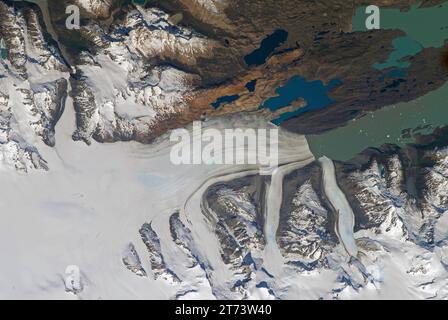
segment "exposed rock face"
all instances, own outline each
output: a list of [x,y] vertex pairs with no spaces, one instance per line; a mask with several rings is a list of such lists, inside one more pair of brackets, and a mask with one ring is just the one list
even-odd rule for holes
[[[300,288],[316,290],[321,298],[332,299],[362,297],[374,294],[388,295],[399,289],[388,287],[386,279],[400,277],[405,288],[411,287],[423,297],[447,298],[446,285],[448,239],[446,232],[448,205],[446,189],[448,182],[448,142],[445,129],[438,130],[431,136],[420,137],[421,143],[402,147],[386,145],[378,149],[368,149],[349,162],[335,163],[337,183],[354,211],[354,239],[358,250],[356,256],[348,255],[339,232],[340,214],[327,199],[329,190],[323,177],[321,163],[317,161],[285,175],[276,241],[281,257],[275,256],[269,249],[265,225],[269,183],[269,178],[250,175],[243,178],[213,184],[203,193],[201,207],[206,229],[196,229],[201,220],[175,212],[168,219],[173,248],[162,247],[158,235],[150,224],[143,225],[140,234],[149,254],[152,271],[157,279],[162,279],[176,290],[176,299],[196,294],[199,287],[207,286],[216,298],[254,298],[254,292],[267,294],[263,298],[290,298],[292,283],[297,283]],[[130,244],[123,256],[123,263],[131,271],[141,276],[143,268],[134,246]],[[194,274],[197,283],[173,281],[174,275],[171,266],[183,277]],[[197,242],[212,236],[213,240],[205,244]],[[277,267],[271,268],[270,259],[277,259]],[[169,259],[170,268],[165,260],[165,254],[171,255]],[[218,246],[212,246],[215,240]]]
[[27,68],[26,63],[32,63],[48,71],[54,70],[63,71],[68,71],[59,53],[55,47],[48,43],[49,39],[42,27],[37,7],[9,6],[6,3],[0,2],[0,16],[2,17],[0,35],[0,37],[4,39],[8,54],[7,57],[11,71],[16,73],[16,75],[26,79],[30,76],[30,72]]
[[127,247],[123,253],[123,256],[122,260],[127,269],[139,276],[145,277],[147,276],[146,272],[142,266],[140,258],[133,244],[131,242]]
[[326,255],[334,249],[334,243],[338,241],[334,232],[334,214],[321,193],[321,183],[322,175],[320,169],[315,163],[298,171],[293,172],[284,178],[284,187],[283,202],[280,213],[280,220],[279,227],[277,231],[277,242],[282,253],[288,263],[302,270],[312,270],[316,268],[320,268],[326,265]]
[[[279,279],[291,278],[293,274],[318,278],[330,273],[337,279],[325,297],[339,298],[347,294],[361,293],[373,289],[380,290],[386,274],[399,272],[409,284],[430,295],[446,296],[445,285],[447,241],[446,228],[446,215],[448,211],[447,182],[448,145],[445,128],[437,131],[433,136],[421,137],[422,143],[403,147],[386,145],[379,149],[368,149],[350,162],[336,162],[336,179],[354,212],[355,227],[354,236],[358,252],[356,256],[348,256],[336,231],[340,216],[327,199],[322,183],[322,174],[318,161],[285,175],[283,186],[283,197],[276,237],[278,247],[283,258],[280,278],[270,275],[262,282],[276,296],[284,290]],[[248,290],[266,265],[265,259],[273,259],[265,250],[263,210],[257,208],[265,208],[264,185],[252,176],[215,184],[204,195],[203,212],[207,218],[220,244],[219,250],[222,260],[239,281],[227,284],[229,289],[237,290],[243,297],[247,297]],[[424,283],[432,283],[430,290]]]
[[[162,247],[159,236],[152,226],[152,223],[146,223],[140,228],[139,233],[142,241],[146,249],[146,255],[142,252],[138,253],[137,246],[130,242],[123,251],[122,256],[122,261],[125,267],[131,272],[140,277],[147,277],[148,273],[143,266],[149,266],[153,279],[161,282],[170,287],[175,288],[176,292],[175,298],[179,299],[189,294],[193,294],[198,290],[197,286],[207,286],[211,287],[209,276],[211,270],[202,255],[197,249],[191,230],[181,221],[179,212],[175,212],[169,218],[169,229],[173,245],[179,249],[176,258],[168,263],[166,261],[166,252]],[[185,284],[180,278],[189,273],[194,273],[196,280]],[[185,273],[177,275],[173,268]]]
[[[296,132],[309,134],[318,133],[338,127],[373,110],[399,102],[412,100],[439,87],[446,82],[448,76],[438,61],[446,48],[424,50],[410,59],[411,65],[402,79],[382,78],[386,73],[373,67],[374,63],[387,59],[393,49],[392,41],[405,34],[397,30],[377,30],[369,32],[351,32],[351,20],[356,9],[366,1],[332,1],[324,4],[298,0],[293,3],[285,0],[216,1],[176,0],[149,3],[144,6],[120,6],[117,1],[74,1],[84,10],[81,30],[68,31],[63,28],[64,7],[56,4],[51,12],[54,22],[63,39],[80,38],[82,45],[72,50],[78,69],[78,75],[74,81],[74,99],[80,101],[77,105],[78,129],[74,137],[88,142],[92,138],[100,142],[124,140],[151,141],[166,130],[184,126],[204,116],[210,117],[246,111],[262,112],[268,120],[277,119],[281,113],[298,110],[306,104],[300,98],[284,108],[273,112],[258,109],[269,98],[277,95],[276,90],[297,74],[309,81],[321,81],[326,84],[335,79],[341,82],[328,92],[328,97],[334,102],[331,107],[307,112],[283,122],[282,126]],[[277,30],[283,30],[289,34],[287,40],[266,56],[266,63],[257,66],[246,63],[247,56],[259,48],[263,40]],[[171,89],[149,86],[147,80],[155,73],[168,68],[173,72]],[[380,1],[375,3],[384,8],[393,7],[404,9],[417,2],[412,0],[397,1]],[[83,106],[84,87],[80,82],[87,82],[84,86],[95,90],[94,107]],[[216,110],[209,106],[221,96],[240,96],[237,100],[223,104]],[[111,70],[123,80],[120,84],[98,80],[111,78]],[[255,89],[249,92],[244,85],[253,80],[258,81]],[[423,6],[435,5],[441,1],[424,1]]]
[[[97,46],[97,55],[83,54],[79,62],[77,75],[72,78],[73,96],[77,117],[78,129],[74,136],[75,140],[81,139],[89,143],[92,137],[98,141],[106,142],[134,140],[147,143],[161,132],[156,129],[165,120],[175,116],[187,107],[186,100],[198,77],[167,64],[158,66],[149,64],[152,58],[172,62],[179,57],[179,63],[194,65],[197,56],[207,53],[208,47],[202,38],[187,30],[169,24],[168,15],[156,9],[141,9],[128,12],[122,23],[112,26],[112,32],[106,35],[97,27],[88,30],[90,38]],[[116,41],[106,41],[105,37]]]
[[55,127],[63,112],[67,93],[67,67],[56,47],[52,45],[46,33],[42,28],[41,19],[36,5],[31,7],[20,5],[9,6],[0,1],[0,38],[4,39],[7,52],[7,59],[1,61],[0,68],[0,136],[0,148],[1,152],[0,161],[4,165],[26,173],[29,169],[47,169],[47,165],[40,155],[37,146],[41,140],[50,147],[55,145]]
[[118,5],[119,1],[113,0],[71,0],[66,3],[71,3],[78,6],[87,14],[91,17],[95,18],[104,19],[110,17],[114,5]]
[[[447,74],[437,61],[444,49],[425,49],[411,59],[411,65],[403,79],[381,79],[384,73],[373,68],[374,62],[387,58],[392,49],[392,40],[404,34],[399,31],[383,30],[368,32],[351,32],[351,18],[356,8],[365,2],[348,3],[336,1],[326,4],[318,4],[297,0],[293,5],[288,1],[249,0],[244,2],[229,0],[224,1],[172,0],[143,5],[123,4],[119,1],[71,0],[49,4],[51,21],[67,59],[72,64],[71,91],[76,112],[77,129],[73,136],[75,140],[107,142],[135,140],[146,144],[169,129],[185,126],[195,120],[245,111],[260,112],[269,120],[277,119],[280,114],[301,109],[307,103],[300,98],[284,108],[273,112],[259,108],[267,99],[276,95],[276,90],[297,74],[309,81],[321,80],[325,84],[336,79],[341,82],[327,93],[333,102],[332,108],[310,111],[281,123],[288,129],[302,133],[315,133],[338,127],[370,110],[402,101],[409,101],[441,86],[447,79]],[[2,3],[0,12],[3,17],[1,35],[5,40],[11,72],[23,79],[30,77],[27,65],[34,64],[45,70],[67,72],[65,64],[53,42],[41,27],[41,18],[35,5]],[[287,39],[266,55],[265,63],[254,65],[247,61],[247,56],[259,49],[265,38],[279,30],[287,33]],[[76,4],[81,10],[82,21],[80,30],[65,29],[66,5]],[[416,1],[403,1],[396,2],[381,1],[380,6],[407,8]],[[240,97],[213,109],[210,105],[220,97],[229,95]],[[246,83],[257,81],[253,90],[247,90]],[[425,7],[436,2],[424,2]],[[51,138],[45,138],[48,144],[52,144]],[[297,29],[297,20],[302,28]]]
[[67,79],[62,78],[49,83],[44,83],[37,87],[33,95],[34,108],[32,110],[32,115],[38,119],[36,122],[30,123],[37,135],[41,137],[45,144],[52,147],[55,145],[55,126],[62,115],[65,105],[65,100],[67,93]]
[[[242,95],[237,101],[223,105],[217,113],[231,113],[237,110],[244,110],[252,104],[255,109],[268,98],[276,95],[275,90],[286,83],[292,76],[300,75],[309,81],[321,80],[326,83],[333,79],[339,79],[342,83],[327,94],[335,101],[331,108],[310,112],[300,115],[300,119],[293,118],[283,123],[286,128],[301,133],[317,133],[341,126],[351,119],[363,116],[365,112],[402,101],[414,99],[424,93],[417,88],[424,88],[427,93],[441,86],[447,79],[447,74],[439,65],[439,57],[443,49],[426,49],[412,59],[412,65],[403,81],[396,83],[396,79],[388,79],[381,81],[382,72],[373,68],[374,63],[388,57],[392,50],[392,40],[404,34],[399,31],[383,30],[364,33],[351,31],[351,20],[356,8],[367,3],[363,1],[349,2],[333,1],[319,4],[314,2],[300,1],[291,2],[283,1],[228,1],[224,11],[226,20],[212,20],[209,15],[201,14],[203,9],[196,6],[197,1],[180,1],[185,8],[177,10],[190,10],[193,17],[187,14],[188,21],[208,37],[216,39],[226,39],[238,63],[233,65],[222,64],[211,76],[203,79],[206,86],[204,91],[199,91],[190,105],[190,113],[182,116],[198,119],[203,111],[212,116],[216,111],[204,110],[201,106],[209,105],[219,97],[229,95]],[[247,66],[244,61],[245,57],[256,49],[263,39],[278,29],[282,29],[288,31],[288,39],[262,67]],[[415,1],[381,1],[376,3],[383,8],[390,7],[407,8]],[[259,84],[253,93],[245,92],[244,84],[256,78]],[[169,0],[160,5],[168,10],[173,10],[173,6]],[[286,52],[296,58],[275,60]],[[275,119],[279,115],[266,113],[267,119]],[[200,64],[212,64],[208,60],[201,59]],[[425,66],[425,61],[433,61],[430,66]],[[224,80],[220,78],[222,74],[228,74]],[[215,70],[217,66],[209,66],[210,70]],[[422,5],[430,5],[429,1]],[[300,20],[300,28],[296,27]]]
[[355,158],[354,164],[340,166],[339,180],[343,189],[348,193],[355,204],[358,218],[357,228],[361,229],[366,228],[373,230],[380,235],[386,233],[399,238],[407,239],[427,248],[431,248],[436,244],[434,231],[438,220],[447,210],[448,201],[445,189],[446,185],[447,169],[446,164],[448,153],[445,145],[438,146],[432,145],[417,145],[406,147],[402,149],[392,146],[385,146],[379,150],[367,150],[364,154],[367,160],[361,157]]
[[[341,82],[327,93],[334,102],[331,108],[309,112],[282,123],[286,128],[303,133],[317,133],[343,125],[349,120],[386,105],[414,99],[441,86],[447,79],[447,73],[439,64],[440,56],[448,47],[425,49],[410,59],[411,65],[402,79],[380,79],[384,73],[371,67],[374,62],[386,59],[392,51],[392,41],[404,33],[397,31],[351,32],[351,18],[356,7],[368,2],[334,0],[323,2],[299,0],[167,0],[140,6],[116,0],[69,0],[50,3],[51,19],[59,36],[56,43],[43,27],[42,15],[35,4],[0,1],[0,37],[6,45],[6,58],[0,61],[0,166],[24,172],[35,169],[49,169],[39,151],[43,145],[55,146],[55,128],[63,112],[69,85],[76,115],[76,129],[73,140],[108,142],[133,140],[146,143],[170,129],[184,126],[194,120],[245,111],[262,113],[268,121],[277,118],[283,111],[272,112],[258,108],[293,76],[299,75],[309,81],[322,81],[324,85],[335,79]],[[379,288],[383,283],[383,268],[394,267],[393,272],[414,279],[410,283],[418,290],[428,290],[439,298],[448,298],[445,272],[448,268],[447,212],[448,208],[448,133],[445,128],[418,144],[406,147],[389,146],[368,150],[350,162],[336,164],[337,180],[355,213],[355,236],[360,255],[347,257],[335,231],[338,213],[328,202],[322,188],[322,175],[317,162],[285,176],[276,242],[279,253],[278,270],[265,270],[266,260],[272,257],[266,248],[266,178],[251,176],[211,186],[202,197],[202,212],[218,246],[216,257],[225,270],[216,271],[206,252],[201,251],[194,225],[185,223],[178,212],[169,217],[169,234],[176,250],[166,250],[163,234],[147,222],[138,231],[148,253],[139,252],[130,242],[122,254],[122,267],[139,276],[146,277],[147,273],[176,287],[184,286],[181,267],[201,280],[193,286],[181,288],[176,297],[182,297],[202,286],[209,287],[216,297],[225,297],[229,290],[233,297],[248,298],[254,288],[263,288],[269,297],[288,297],[288,291],[298,277],[331,277],[331,288],[322,289],[322,297],[337,298],[348,292],[360,292],[366,288]],[[250,63],[246,57],[259,49],[264,39],[278,30],[288,33],[288,37],[264,57],[261,63]],[[65,30],[65,7],[69,4],[79,5],[83,22],[80,30]],[[417,0],[391,1],[377,1],[377,5],[406,9]],[[237,95],[237,99],[213,109],[210,105],[220,97]],[[299,98],[286,107],[288,111],[300,110],[307,102]],[[66,289],[75,294],[83,289],[79,278]],[[173,251],[183,260],[172,269]],[[423,1],[422,6],[437,5],[441,0]],[[70,56],[63,57],[59,49],[63,44]],[[219,279],[221,271],[231,274],[229,278]],[[254,82],[252,90],[246,85]]]
[[161,248],[160,241],[158,236],[153,229],[151,225],[146,223],[142,227],[139,232],[140,232],[141,237],[147,248],[151,265],[152,270],[155,279],[161,278],[171,283],[181,282],[177,275],[166,266],[165,262]]
[[[352,201],[359,204],[363,213],[358,215],[358,219],[357,228],[370,228],[376,233],[398,232],[397,237],[407,236],[400,219],[405,215],[406,204],[408,196],[401,190],[403,175],[403,169],[396,155],[392,155],[384,165],[373,159],[371,163],[362,171],[354,171],[347,179],[341,178],[341,184],[342,188],[348,191],[345,186],[351,184],[350,188],[354,188],[350,193],[353,197]],[[386,167],[387,163],[391,166]],[[416,208],[414,207],[414,213]]]
[[210,187],[205,193],[204,198],[203,212],[209,220],[221,246],[220,250],[223,261],[235,273],[235,279],[230,280],[233,284],[232,289],[239,292],[244,296],[246,283],[250,281],[252,276],[253,271],[259,267],[260,263],[259,259],[265,245],[264,231],[264,209],[265,183],[264,178],[258,177],[250,177],[234,181],[229,184],[217,184]]
[[200,263],[204,263],[199,260],[199,253],[196,251],[194,241],[190,229],[186,227],[184,223],[180,220],[179,213],[180,212],[176,212],[171,215],[169,220],[170,224],[170,231],[172,239],[176,245],[180,247],[184,251],[191,263],[192,268],[196,266]]

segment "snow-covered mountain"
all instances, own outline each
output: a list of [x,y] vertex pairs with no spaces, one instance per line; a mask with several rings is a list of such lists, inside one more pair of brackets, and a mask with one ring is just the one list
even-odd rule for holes
[[[112,25],[109,33],[105,34],[100,27],[91,24],[81,29],[95,45],[93,49],[95,54],[84,52],[77,67],[77,73],[71,80],[72,94],[77,115],[78,129],[73,137],[77,140],[81,139],[87,142],[94,138],[98,141],[105,142],[135,140],[143,142],[152,141],[160,132],[157,127],[182,112],[187,106],[186,102],[191,94],[194,83],[198,81],[198,76],[184,71],[173,66],[177,63],[187,66],[193,66],[198,58],[211,54],[213,43],[190,30],[173,25],[169,20],[169,15],[157,9],[146,9],[139,7],[127,13],[120,24]],[[151,60],[159,61],[151,64]]]
[[[75,59],[67,57],[74,64],[68,66],[61,53],[65,45],[54,41],[54,34],[47,33],[44,18],[38,6],[1,1],[0,6],[2,18],[0,35],[6,47],[7,57],[1,61],[1,96],[4,137],[2,143],[4,150],[4,162],[9,166],[14,166],[23,172],[33,168],[46,168],[45,159],[41,158],[35,144],[35,139],[41,139],[50,146],[54,145],[54,128],[63,111],[67,95],[71,96],[76,114],[76,129],[73,134],[73,139],[91,143],[92,139],[102,142],[127,141],[132,140],[146,143],[153,140],[170,126],[166,124],[185,110],[189,99],[200,78],[197,74],[182,71],[196,64],[201,57],[211,56],[215,43],[194,31],[174,24],[167,13],[155,8],[132,7],[117,23],[113,22],[106,33],[104,27],[94,22],[84,25],[79,31],[91,44],[90,50],[81,52]],[[108,17],[114,1],[80,1],[75,3],[95,17]],[[177,64],[184,66],[178,69]],[[13,108],[13,104],[21,105]]]
[[0,1],[0,35],[8,49],[7,59],[2,59],[0,63],[0,161],[3,167],[10,167],[25,172],[31,169],[46,169],[47,165],[36,147],[36,143],[39,139],[49,146],[54,146],[55,127],[64,110],[68,84],[68,68],[55,47],[49,41],[48,36],[39,23],[39,17],[35,10],[28,8],[15,8]]
[[[297,42],[262,66],[245,70],[242,48],[249,52],[255,48],[254,40],[262,40],[265,33],[255,22],[233,12],[233,18],[252,31],[236,39],[237,29],[227,14],[229,0],[181,0],[182,8],[198,14],[193,26],[180,23],[184,15],[170,13],[161,6],[128,5],[122,11],[114,0],[71,0],[66,3],[79,5],[84,20],[78,32],[80,50],[69,48],[65,33],[50,32],[48,17],[36,4],[0,0],[0,37],[6,48],[6,57],[0,60],[0,205],[0,250],[8,262],[0,266],[0,298],[136,299],[269,299],[448,298],[448,149],[446,129],[439,130],[427,142],[403,147],[388,145],[378,149],[369,149],[347,163],[314,159],[304,136],[280,129],[279,135],[280,167],[270,176],[260,176],[257,166],[176,166],[170,162],[169,129],[184,127],[191,132],[191,122],[202,115],[203,127],[222,131],[231,128],[278,128],[267,121],[272,115],[258,109],[263,97],[272,96],[279,84],[299,69],[312,73],[315,63],[303,64],[299,58],[309,59],[314,52],[305,52]],[[210,102],[221,96],[232,96],[235,91],[245,91],[239,102],[226,104],[219,110],[211,110]],[[248,90],[246,84],[256,78],[256,90]],[[266,79],[277,71],[284,79]],[[444,81],[441,75],[431,84],[435,86]],[[284,18],[291,24],[296,17],[292,14]],[[316,40],[303,39],[305,45]],[[208,119],[208,109],[215,113]]]
[[[291,172],[284,177],[281,209],[277,217],[279,224],[276,234],[276,242],[281,253],[280,269],[270,269],[272,257],[266,249],[266,225],[269,203],[266,196],[267,190],[271,188],[269,179],[251,176],[211,185],[203,195],[202,211],[209,231],[215,235],[223,263],[231,274],[231,281],[225,284],[228,292],[224,297],[251,298],[254,293],[253,288],[265,288],[272,298],[416,298],[447,299],[446,223],[448,199],[446,194],[448,153],[448,146],[431,144],[404,147],[387,146],[379,150],[368,150],[350,163],[336,163],[336,181],[352,207],[354,223],[353,233],[357,254],[353,256],[347,248],[344,237],[341,233],[341,223],[348,224],[338,206],[329,200],[332,196],[324,186],[329,183],[323,177],[321,164],[315,162]],[[209,266],[209,273],[214,273],[213,266]],[[294,290],[306,288],[306,293]],[[190,246],[197,249],[189,240]]]
[[[444,143],[409,146],[404,148],[388,145],[380,149],[367,150],[352,162],[335,162],[337,190],[325,188],[331,183],[323,175],[325,168],[317,161],[302,165],[286,174],[283,179],[281,197],[281,209],[271,217],[270,202],[266,201],[273,187],[271,178],[261,177],[248,171],[236,177],[224,176],[209,182],[187,200],[187,204],[166,219],[165,226],[158,229],[146,222],[140,230],[141,240],[148,250],[131,248],[134,263],[129,263],[129,250],[122,259],[128,269],[140,276],[151,275],[177,289],[176,298],[208,297],[242,299],[266,298],[279,299],[362,299],[411,298],[446,299],[448,293],[446,287],[448,279],[446,231],[447,207],[446,185],[448,181],[448,147]],[[347,238],[351,234],[342,234],[344,225],[351,225],[340,204],[333,202],[338,191],[342,192],[350,205],[354,225],[352,235],[356,247],[354,255],[347,247]],[[272,241],[266,225],[267,221],[279,221],[275,235],[275,244],[281,255],[274,254],[266,244]],[[150,259],[150,269],[142,271],[140,260]],[[194,274],[202,280],[195,286],[188,275]],[[162,243],[158,236],[170,229],[169,235]],[[196,207],[200,212],[192,212]]]

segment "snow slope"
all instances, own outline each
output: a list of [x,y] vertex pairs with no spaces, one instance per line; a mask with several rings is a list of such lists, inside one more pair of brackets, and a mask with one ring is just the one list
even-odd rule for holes
[[[50,166],[49,172],[34,171],[26,175],[21,175],[13,171],[0,171],[1,186],[0,209],[2,213],[0,227],[0,248],[8,262],[0,266],[0,298],[74,299],[155,298],[167,299],[176,297],[179,293],[191,291],[189,297],[214,297],[200,267],[189,269],[188,259],[174,243],[169,230],[169,218],[176,210],[181,210],[182,219],[189,228],[186,218],[194,223],[193,237],[200,246],[196,249],[213,264],[214,275],[218,284],[225,275],[225,268],[211,257],[216,257],[218,247],[212,247],[214,241],[209,232],[200,232],[206,226],[198,211],[191,206],[194,201],[190,196],[210,178],[239,171],[254,170],[243,166],[175,166],[170,164],[169,158],[170,144],[168,136],[161,137],[158,143],[151,145],[142,145],[134,142],[109,144],[94,143],[90,146],[72,140],[71,135],[75,127],[72,100],[68,98],[66,110],[56,128],[56,146],[52,149],[41,142],[38,147]],[[142,277],[129,270],[123,262],[123,252],[132,242],[145,271],[150,275],[152,271],[146,248],[138,232],[144,223],[150,223],[160,239],[160,244],[166,265],[180,277],[182,283],[171,283],[161,279],[155,280],[150,276]],[[301,159],[312,157],[303,138],[287,133],[281,133],[280,153],[287,159],[294,157]],[[66,292],[65,281],[70,274],[65,273],[71,265],[79,267],[82,292]],[[257,118],[231,121],[235,126],[262,125]],[[207,124],[222,128],[230,122],[218,121]],[[297,147],[291,147],[293,138]],[[190,208],[187,216],[184,208]]]

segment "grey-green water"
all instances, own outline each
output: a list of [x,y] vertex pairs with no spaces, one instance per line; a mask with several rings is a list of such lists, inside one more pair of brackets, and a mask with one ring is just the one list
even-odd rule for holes
[[378,147],[385,143],[394,143],[401,145],[415,141],[411,134],[410,137],[402,134],[402,131],[409,128],[418,129],[414,132],[423,134],[432,132],[434,128],[448,124],[448,83],[439,89],[411,102],[396,104],[371,113],[360,119],[350,122],[347,126],[336,129],[320,135],[310,136],[307,137],[311,150],[316,157],[324,155],[336,160],[348,160],[358,153],[369,147]]
[[374,68],[381,70],[393,67],[400,69],[407,68],[412,64],[408,61],[406,61],[405,57],[414,56],[422,50],[422,46],[416,41],[408,36],[396,38],[393,42],[394,51],[390,54],[387,60],[383,63],[378,62],[374,64]]
[[[448,124],[448,83],[437,90],[429,93],[411,102],[396,104],[371,113],[360,119],[352,121],[345,126],[320,135],[307,136],[312,151],[317,158],[324,155],[337,160],[347,160],[368,147],[378,147],[385,143],[394,143],[401,145],[415,141],[414,134],[419,133],[423,134],[432,132],[434,128]],[[406,56],[415,54],[418,50],[417,43],[426,48],[431,47],[441,47],[448,36],[448,2],[441,5],[428,8],[419,8],[417,4],[407,11],[401,11],[397,9],[381,9],[381,29],[401,29],[406,33],[405,40],[401,38],[396,39],[394,45],[395,49],[386,61],[379,61],[373,67],[380,69],[391,67],[406,68],[408,61],[399,60]],[[365,6],[357,10],[353,20],[353,31],[366,31],[365,24]],[[411,128],[410,132],[404,131]]]
[[[443,46],[445,39],[448,39],[448,1],[440,5],[426,8],[419,8],[418,4],[413,6],[407,11],[401,11],[398,9],[380,9],[381,16],[380,19],[380,29],[396,29],[403,30],[410,37],[421,44],[425,48],[433,47],[438,48]],[[365,20],[366,20],[365,7],[361,7],[357,9],[352,21],[352,31],[366,31]]]
[[[390,29],[398,29],[406,32],[406,36],[402,36],[394,39],[393,44],[394,49],[386,61],[382,62],[378,62],[374,64],[375,68],[381,70],[391,67],[402,68],[406,68],[410,66],[409,62],[402,59],[408,56],[412,56],[418,53],[424,48],[434,47],[439,48],[443,46],[445,40],[448,39],[448,2],[440,5],[427,8],[420,8],[418,4],[414,5],[407,11],[401,11],[398,9],[380,9],[380,28],[385,30]],[[352,21],[352,31],[367,31],[365,24],[366,16],[365,7],[361,7],[357,9]]]

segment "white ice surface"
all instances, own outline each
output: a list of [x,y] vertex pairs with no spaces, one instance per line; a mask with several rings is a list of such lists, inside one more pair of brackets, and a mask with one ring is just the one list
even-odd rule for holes
[[[63,115],[56,128],[56,147],[52,149],[38,142],[38,148],[50,167],[49,172],[33,171],[28,174],[22,174],[9,170],[0,172],[1,187],[0,206],[0,250],[4,262],[0,266],[0,298],[72,299],[76,298],[91,299],[172,298],[187,284],[198,290],[188,297],[212,298],[209,285],[204,283],[200,270],[181,273],[184,268],[169,234],[168,218],[173,212],[184,207],[190,196],[212,177],[227,173],[258,169],[241,166],[175,166],[169,161],[170,144],[168,134],[153,145],[143,145],[136,143],[94,144],[87,146],[81,142],[73,142],[71,136],[75,129],[75,115],[70,97]],[[141,259],[143,267],[150,272],[146,249],[140,239],[138,231],[142,224],[151,221],[160,238],[167,264],[176,272],[183,275],[185,284],[178,286],[138,276],[126,269],[121,260],[123,249],[132,241]],[[311,158],[305,138],[281,132],[280,154],[284,150],[284,159],[307,159]],[[213,246],[212,232],[200,233],[204,223],[196,206],[195,212],[188,212],[187,219],[195,221],[193,230],[204,256],[216,257],[218,248]],[[65,269],[70,266],[79,266],[84,289],[76,296],[65,291]],[[232,121],[216,121],[216,126],[223,128],[231,123],[240,127],[249,126],[258,127],[263,125],[255,118],[244,119]],[[226,273],[216,261],[215,274],[217,278],[224,277]]]
[[338,214],[336,231],[345,248],[350,256],[357,257],[358,249],[356,245],[353,231],[354,223],[354,216],[353,211],[345,195],[339,187],[337,183],[334,164],[331,160],[326,157],[323,157],[318,160],[321,164],[323,172],[323,181],[325,194]]

